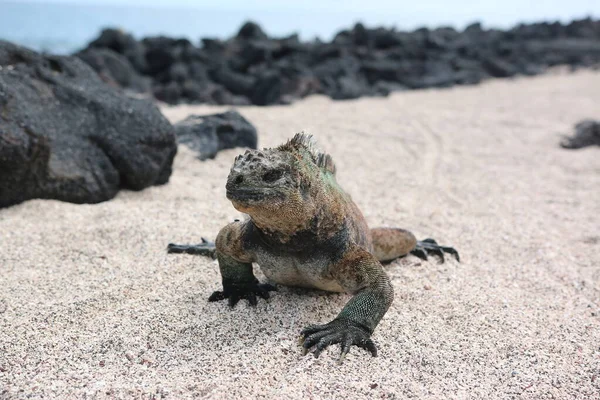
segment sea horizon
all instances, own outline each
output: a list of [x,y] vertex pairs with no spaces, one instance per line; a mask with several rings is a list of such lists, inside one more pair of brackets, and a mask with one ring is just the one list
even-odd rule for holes
[[296,34],[303,40],[330,40],[341,30],[350,28],[360,22],[369,27],[381,26],[400,30],[409,31],[422,27],[434,28],[442,26],[450,26],[460,30],[471,23],[480,22],[487,28],[508,28],[523,23],[559,21],[563,23],[588,17],[597,18],[600,14],[588,10],[564,15],[539,13],[539,19],[526,13],[520,19],[510,14],[491,17],[482,15],[478,18],[472,13],[442,15],[439,11],[423,10],[416,8],[397,11],[382,9],[373,9],[359,12],[351,8],[336,10],[326,7],[316,9],[298,6],[282,7],[243,7],[239,8],[212,6],[202,6],[194,7],[182,5],[168,6],[153,3],[143,6],[135,4],[104,4],[28,1],[0,1],[0,38],[40,51],[62,54],[72,53],[84,47],[105,28],[118,28],[130,33],[137,38],[161,35],[186,38],[196,44],[204,37],[228,38],[235,35],[244,22],[253,21],[259,24],[269,36],[280,37]]

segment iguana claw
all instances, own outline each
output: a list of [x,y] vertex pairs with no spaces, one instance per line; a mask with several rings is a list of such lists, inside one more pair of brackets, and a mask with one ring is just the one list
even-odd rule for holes
[[430,238],[428,238],[421,241],[418,241],[416,246],[410,253],[415,256],[427,261],[429,253],[440,257],[442,264],[445,260],[444,253],[448,253],[455,257],[457,261],[461,262],[460,261],[459,253],[452,247],[442,246],[438,245],[436,241]]
[[255,306],[257,305],[257,296],[266,300],[270,298],[270,291],[278,291],[275,286],[268,284],[262,284],[257,281],[255,282],[243,285],[237,284],[229,284],[224,283],[224,287],[223,291],[215,291],[208,299],[209,302],[220,301],[228,298],[228,305],[233,308],[241,299],[247,299],[250,305]]
[[375,344],[370,338],[371,333],[364,327],[353,321],[345,319],[336,319],[327,324],[321,325],[311,325],[301,331],[301,336],[300,343],[303,348],[303,355],[306,355],[312,347],[316,347],[313,353],[317,359],[322,351],[330,345],[340,343],[341,349],[341,353],[337,363],[342,363],[350,349],[352,344],[369,351],[374,357],[377,356],[377,349]]

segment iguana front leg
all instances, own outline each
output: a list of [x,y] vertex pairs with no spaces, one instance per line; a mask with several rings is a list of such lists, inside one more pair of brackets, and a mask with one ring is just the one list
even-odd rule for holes
[[317,358],[325,348],[332,344],[341,343],[341,353],[339,360],[341,363],[353,344],[370,351],[373,356],[377,356],[377,350],[375,344],[370,338],[375,328],[390,306],[393,300],[393,288],[379,261],[368,251],[358,246],[352,246],[344,255],[341,260],[335,263],[329,270],[331,277],[337,281],[344,290],[355,295],[334,320],[327,324],[310,326],[301,331],[302,345],[306,354],[312,347],[316,347],[314,353]]
[[257,296],[266,299],[270,297],[269,291],[276,291],[275,287],[269,284],[261,284],[253,274],[252,263],[254,260],[253,253],[244,248],[243,239],[245,224],[241,222],[234,222],[222,228],[217,237],[216,242],[216,253],[222,278],[223,291],[216,291],[209,297],[208,301],[217,301],[228,299],[229,306],[234,307],[240,299],[247,299],[251,305],[257,305]]

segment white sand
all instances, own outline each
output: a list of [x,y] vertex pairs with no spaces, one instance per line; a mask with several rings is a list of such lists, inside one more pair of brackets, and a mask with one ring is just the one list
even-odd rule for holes
[[[464,262],[423,262],[412,256],[387,266],[396,291],[395,302],[373,335],[380,351],[377,359],[354,347],[342,367],[335,363],[340,347],[334,346],[318,359],[302,357],[296,341],[299,330],[309,323],[325,323],[335,316],[350,296],[284,288],[254,309],[242,302],[231,312],[225,303],[207,303],[206,298],[221,285],[217,263],[206,258],[165,254],[168,242],[196,242],[202,236],[215,237],[220,227],[239,215],[225,199],[224,184],[231,162],[240,149],[221,152],[215,161],[197,162],[192,153],[181,147],[170,184],[138,192],[121,192],[116,199],[96,206],[36,200],[0,211],[0,398],[250,398],[365,398],[600,399],[600,148],[566,151],[558,147],[561,133],[568,133],[581,118],[600,118],[600,72],[581,73],[489,82],[482,86],[400,93],[389,98],[336,102],[315,96],[288,107],[246,108],[239,110],[258,128],[261,148],[279,144],[301,129],[312,132],[337,163],[340,181],[362,209],[370,225],[400,226],[458,248]],[[226,108],[182,106],[163,110],[175,122],[192,113],[212,113]]]

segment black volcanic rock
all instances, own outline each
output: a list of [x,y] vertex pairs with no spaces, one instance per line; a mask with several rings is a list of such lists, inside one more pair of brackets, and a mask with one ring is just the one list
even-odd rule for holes
[[565,137],[561,143],[562,148],[573,149],[577,149],[589,146],[596,145],[600,146],[600,121],[590,120],[585,120],[576,124],[575,129],[575,134],[571,137]]
[[153,93],[156,99],[163,102],[170,104],[177,104],[182,96],[183,90],[181,85],[176,82],[172,81],[165,84],[161,84],[157,85],[153,88]]
[[131,64],[138,72],[142,72],[146,70],[147,66],[145,58],[145,48],[143,44],[135,39],[133,36],[118,29],[109,29],[101,30],[100,36],[89,44],[88,48],[100,49],[107,48],[127,58]]
[[[150,78],[156,97],[169,103],[194,102],[225,104],[244,104],[248,102],[257,105],[284,104],[312,93],[321,93],[336,99],[350,99],[362,96],[385,95],[396,88],[416,89],[478,83],[484,79],[538,74],[555,65],[567,65],[573,68],[600,66],[600,21],[588,18],[567,23],[547,22],[518,25],[508,30],[486,29],[479,23],[473,23],[460,32],[451,27],[422,28],[406,32],[381,27],[371,28],[359,23],[350,29],[340,31],[331,42],[314,41],[301,43],[297,35],[281,38],[271,38],[254,22],[245,23],[235,36],[227,40],[209,38],[201,39],[199,48],[185,39],[153,37],[137,41],[130,35],[114,29],[106,29],[88,46],[94,48],[105,47],[120,54],[127,59],[137,72]],[[106,67],[91,63],[99,73],[106,75]]]
[[90,48],[75,55],[80,58],[92,67],[100,76],[104,81],[114,86],[131,90],[138,93],[146,93],[150,91],[151,83],[150,78],[143,76],[137,72],[126,57],[108,48]]
[[277,104],[280,100],[284,85],[284,77],[276,71],[267,71],[259,76],[252,89],[252,92],[250,98],[253,104],[260,105]]
[[45,56],[4,41],[0,41],[0,207],[6,207],[33,198],[55,199],[77,203],[95,203],[111,199],[121,189],[140,190],[149,186],[166,183],[170,177],[172,162],[176,152],[176,140],[172,126],[151,101],[129,98],[122,91],[108,86],[86,63],[75,57]]
[[89,47],[94,48],[108,48],[120,54],[123,54],[140,46],[133,36],[118,29],[109,28],[102,30],[98,38],[91,42],[90,41]]
[[243,39],[267,39],[267,36],[259,25],[251,21],[244,24],[240,29],[236,37]]
[[204,160],[210,158],[214,158],[218,151],[238,147],[245,147],[256,149],[257,143],[257,133],[255,128],[244,118],[237,111],[228,111],[224,113],[209,115],[192,115],[174,125],[179,143],[186,145],[197,153],[200,160]]
[[243,95],[247,96],[251,94],[257,78],[254,76],[233,71],[225,65],[214,68],[209,74],[213,81],[222,85],[228,90],[234,94]]

